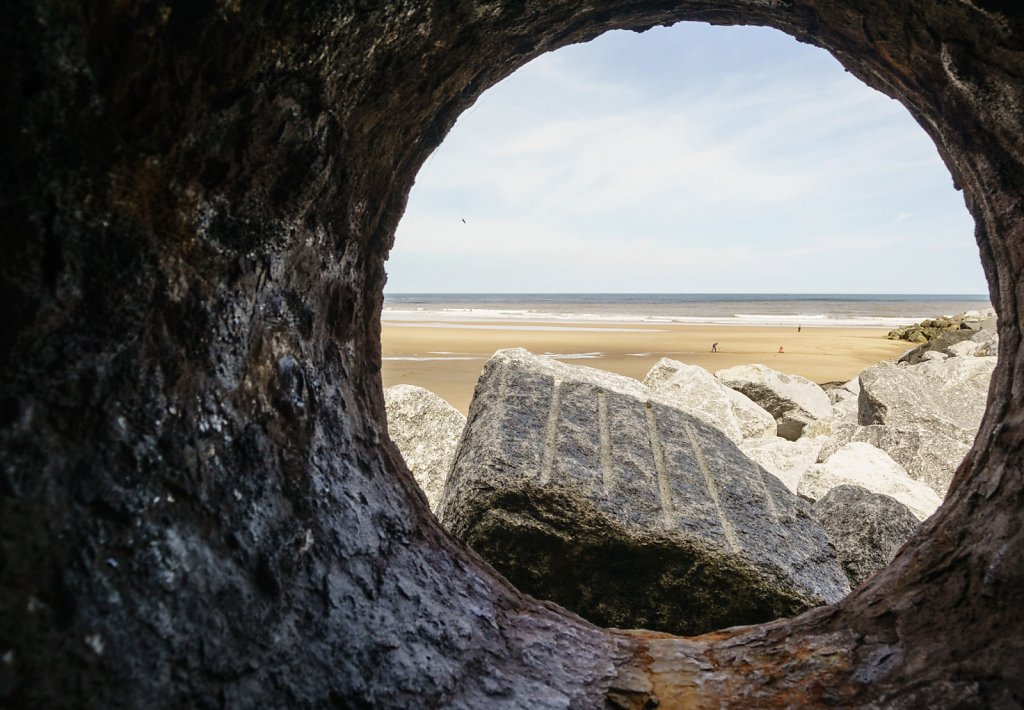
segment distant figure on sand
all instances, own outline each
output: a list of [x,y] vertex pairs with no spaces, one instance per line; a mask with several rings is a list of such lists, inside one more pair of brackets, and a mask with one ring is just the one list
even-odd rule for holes
[[798,324],[798,333],[800,333],[802,328],[802,327],[803,326]]
[[713,353],[717,353],[718,342],[716,342],[712,344],[711,351]]
[[780,345],[778,352],[780,354],[784,354],[784,350],[783,346]]

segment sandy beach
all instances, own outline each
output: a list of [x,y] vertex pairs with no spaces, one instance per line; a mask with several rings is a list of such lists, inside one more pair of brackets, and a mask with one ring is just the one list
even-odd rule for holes
[[[523,347],[537,354],[553,354],[564,362],[598,368],[641,379],[661,357],[667,357],[714,371],[735,365],[761,363],[780,371],[801,375],[819,383],[849,379],[871,364],[896,358],[911,346],[905,342],[887,340],[887,328],[830,327],[805,327],[798,333],[795,328],[768,326],[706,326],[667,324],[648,325],[640,324],[619,325],[534,321],[427,322],[388,320],[382,324],[383,386],[407,383],[430,389],[466,414],[482,364],[499,348]],[[718,342],[718,352],[711,353],[711,345]]]

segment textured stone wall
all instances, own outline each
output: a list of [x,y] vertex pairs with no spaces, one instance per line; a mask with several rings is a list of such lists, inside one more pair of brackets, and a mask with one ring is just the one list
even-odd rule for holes
[[[663,703],[762,705],[1007,706],[1024,698],[1022,472],[1024,358],[1020,357],[1024,262],[1024,21],[1013,3],[958,0],[703,0],[300,2],[149,2],[10,0],[0,8],[0,66],[5,66],[0,222],[0,705],[13,707],[310,706],[590,707]],[[385,432],[379,372],[379,314],[387,253],[415,173],[458,116],[487,88],[536,55],[617,27],[638,29],[684,19],[773,26],[829,50],[857,77],[903,102],[936,143],[977,222],[976,237],[1000,320],[1000,358],[979,440],[958,473],[946,505],[886,570],[840,604],[787,620],[685,640],[596,629],[558,608],[523,597],[437,526]]]

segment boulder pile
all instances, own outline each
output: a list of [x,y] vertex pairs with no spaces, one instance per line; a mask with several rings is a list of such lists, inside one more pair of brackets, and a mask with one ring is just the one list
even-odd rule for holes
[[778,437],[794,441],[809,433],[813,435],[828,432],[827,423],[832,417],[832,404],[822,388],[813,382],[803,377],[781,373],[759,364],[728,368],[715,373],[716,378],[728,387],[745,395],[772,416],[776,420]]
[[978,331],[984,328],[994,328],[995,318],[995,313],[992,308],[978,311],[970,311],[956,315],[923,320],[919,323],[900,327],[890,331],[887,337],[892,340],[903,340],[914,343],[925,343],[951,332],[960,331]]
[[930,487],[909,477],[906,470],[883,451],[869,444],[861,442],[851,442],[840,448],[822,463],[813,464],[805,471],[798,484],[798,495],[808,500],[817,501],[838,486],[853,484],[890,497],[905,505],[920,520],[926,519],[941,504],[941,500]]
[[993,330],[984,328],[939,349],[926,350],[916,362],[880,363],[848,382],[822,386],[757,364],[715,372],[663,358],[641,381],[599,370],[569,365],[519,349],[499,351],[484,365],[467,419],[427,390],[405,386],[387,390],[389,430],[442,523],[524,591],[555,601],[599,624],[692,634],[784,616],[836,600],[885,565],[922,520],[935,511],[979,428],[998,344]]
[[649,372],[643,381],[646,386],[673,402],[680,408],[719,429],[737,443],[747,440],[777,435],[777,425],[775,417],[744,394],[722,383],[713,375],[703,368],[663,358]]

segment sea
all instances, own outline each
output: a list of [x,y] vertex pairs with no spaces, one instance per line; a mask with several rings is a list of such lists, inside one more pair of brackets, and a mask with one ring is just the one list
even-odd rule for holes
[[588,293],[386,293],[382,321],[423,322],[543,321],[573,324],[651,324],[837,327],[878,327],[891,328],[945,315],[991,309],[990,300],[987,294],[799,294],[622,293],[610,294]]

